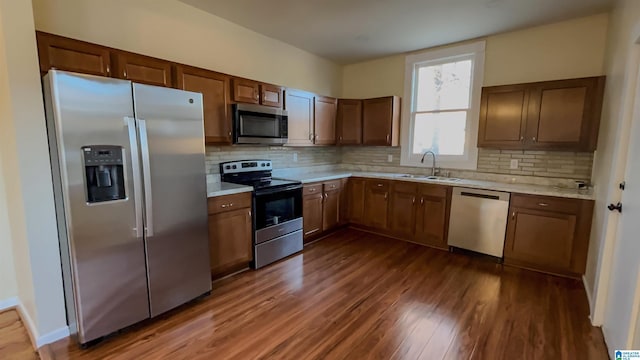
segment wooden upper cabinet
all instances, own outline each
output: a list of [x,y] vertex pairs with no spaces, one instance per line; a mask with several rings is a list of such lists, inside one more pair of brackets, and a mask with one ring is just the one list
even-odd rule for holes
[[318,145],[336,145],[336,111],[337,101],[335,98],[316,96],[314,102],[314,131],[315,135],[314,139],[314,143]]
[[363,145],[388,146],[399,146],[400,108],[400,98],[396,96],[387,97],[363,100]]
[[262,105],[280,108],[284,107],[283,106],[283,91],[282,87],[274,85],[266,84],[260,84],[261,94],[260,102]]
[[182,65],[176,66],[176,74],[177,86],[179,89],[202,93],[203,97],[204,128],[205,136],[205,142],[209,144],[231,145],[232,141],[232,123],[229,106],[230,100],[230,77],[226,75],[210,71]]
[[524,146],[529,97],[529,91],[526,85],[515,85],[511,86],[504,86],[484,88],[482,94],[479,127],[479,132],[478,147],[510,148],[518,149]]
[[167,61],[132,53],[118,51],[116,54],[116,71],[115,76],[124,79],[139,83],[158,86],[173,87],[172,72],[172,64]]
[[483,88],[478,141],[478,147],[506,149],[588,151],[596,149],[603,97],[605,78],[601,77],[584,78],[491,87]]
[[527,147],[533,149],[548,149],[586,151],[592,151],[596,149],[603,97],[605,77],[594,77],[589,78],[555,81],[541,83],[530,91],[530,106],[527,124]]
[[285,92],[285,102],[284,107],[288,114],[288,145],[313,145],[313,133],[314,107],[314,95],[307,92],[287,89]]
[[36,32],[40,68],[42,75],[51,69],[55,69],[100,76],[111,76],[111,68],[110,51],[108,48],[93,44],[41,32]]
[[336,133],[338,145],[362,145],[362,108],[363,104],[362,100],[348,99],[339,99],[337,105],[337,126]]
[[233,96],[233,101],[243,103],[260,104],[260,84],[254,81],[240,78],[235,78],[235,76],[232,80]]

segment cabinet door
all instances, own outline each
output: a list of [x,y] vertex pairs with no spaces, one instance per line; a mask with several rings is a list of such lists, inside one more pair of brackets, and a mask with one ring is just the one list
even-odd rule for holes
[[248,266],[252,259],[252,232],[251,209],[245,208],[209,216],[210,259],[212,276],[217,277],[239,270]]
[[117,69],[116,76],[123,79],[130,80],[134,82],[158,86],[171,87],[173,86],[171,66],[170,62],[141,55],[125,52],[117,52]]
[[341,179],[340,202],[340,207],[339,224],[344,225],[348,224],[349,220],[349,197],[348,184],[349,178]]
[[49,69],[55,69],[101,76],[111,76],[110,50],[104,47],[80,41],[41,32],[36,32],[41,74],[47,73]]
[[337,106],[337,143],[340,145],[358,145],[362,144],[362,100],[340,99],[339,98]]
[[323,212],[323,231],[331,230],[335,228],[339,225],[340,219],[340,202],[341,190],[336,190],[328,191],[325,189],[324,197]]
[[304,238],[306,239],[311,236],[318,234],[322,231],[323,225],[323,203],[324,197],[322,192],[315,195],[308,195],[303,197],[303,222]]
[[365,197],[365,225],[374,228],[383,230],[388,228],[388,209],[389,191],[388,182],[370,180],[367,181]]
[[527,128],[527,148],[534,149],[566,150],[581,151],[593,151],[596,147],[604,84],[604,77],[593,77],[540,83],[531,90],[529,112],[529,118]]
[[397,146],[399,143],[398,139],[399,135],[399,98],[394,96],[381,98],[363,100],[363,145],[390,146]]
[[396,236],[406,240],[413,240],[415,229],[417,195],[415,189],[405,189],[407,190],[394,189],[391,194],[391,200],[389,213],[390,219],[389,218],[390,228]]
[[259,89],[259,83],[250,80],[238,78],[232,78],[233,96],[233,101],[243,103],[259,104],[260,100]]
[[296,90],[285,90],[285,109],[288,113],[288,145],[313,145],[313,135],[312,133],[314,113],[314,95],[310,93]]
[[203,97],[204,128],[205,132],[205,140],[207,144],[231,145],[232,141],[232,131],[229,105],[230,97],[229,76],[210,71],[190,67],[181,65],[176,66],[177,82],[178,89],[202,93]]
[[348,182],[348,212],[349,221],[356,224],[365,224],[365,200],[366,180],[359,178],[351,178]]
[[261,104],[267,106],[282,108],[283,106],[283,91],[282,87],[274,85],[266,84],[260,84],[261,92]]
[[334,98],[315,96],[314,113],[314,122],[315,136],[314,143],[320,145],[332,145],[336,144],[336,108],[337,100]]
[[571,266],[572,252],[576,229],[577,216],[573,214],[558,213],[554,212],[512,207],[510,219],[508,225],[507,236],[504,253],[504,258],[507,263],[514,261],[520,264],[542,270],[555,271],[567,271]]
[[524,147],[529,97],[529,91],[526,85],[510,85],[508,86],[502,86],[483,88],[481,100],[481,108],[478,139],[478,147],[514,149],[520,149]]
[[415,236],[414,240],[419,243],[443,249],[448,249],[446,234],[448,225],[447,215],[448,213],[447,198],[424,194],[420,196],[416,222],[415,224],[416,228]]

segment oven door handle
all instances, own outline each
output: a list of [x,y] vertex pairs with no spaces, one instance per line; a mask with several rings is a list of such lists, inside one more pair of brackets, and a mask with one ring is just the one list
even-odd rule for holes
[[302,185],[296,184],[298,185],[294,185],[272,189],[264,189],[255,191],[255,195],[257,196],[268,195],[276,193],[302,189]]

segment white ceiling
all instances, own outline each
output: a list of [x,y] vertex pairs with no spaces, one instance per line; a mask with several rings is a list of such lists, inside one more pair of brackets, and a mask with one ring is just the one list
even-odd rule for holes
[[179,0],[267,36],[280,40],[310,52],[343,64],[465,40],[516,29],[554,22],[608,10],[614,0],[323,0]]

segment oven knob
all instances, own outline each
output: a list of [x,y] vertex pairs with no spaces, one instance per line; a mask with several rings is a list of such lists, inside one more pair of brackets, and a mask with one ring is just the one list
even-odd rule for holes
[[262,163],[261,166],[264,167],[266,166],[266,163]]
[[230,165],[226,165],[225,168],[226,169],[228,170],[232,168],[231,167]]
[[237,169],[237,167],[238,166],[234,165],[233,164],[232,169]]

